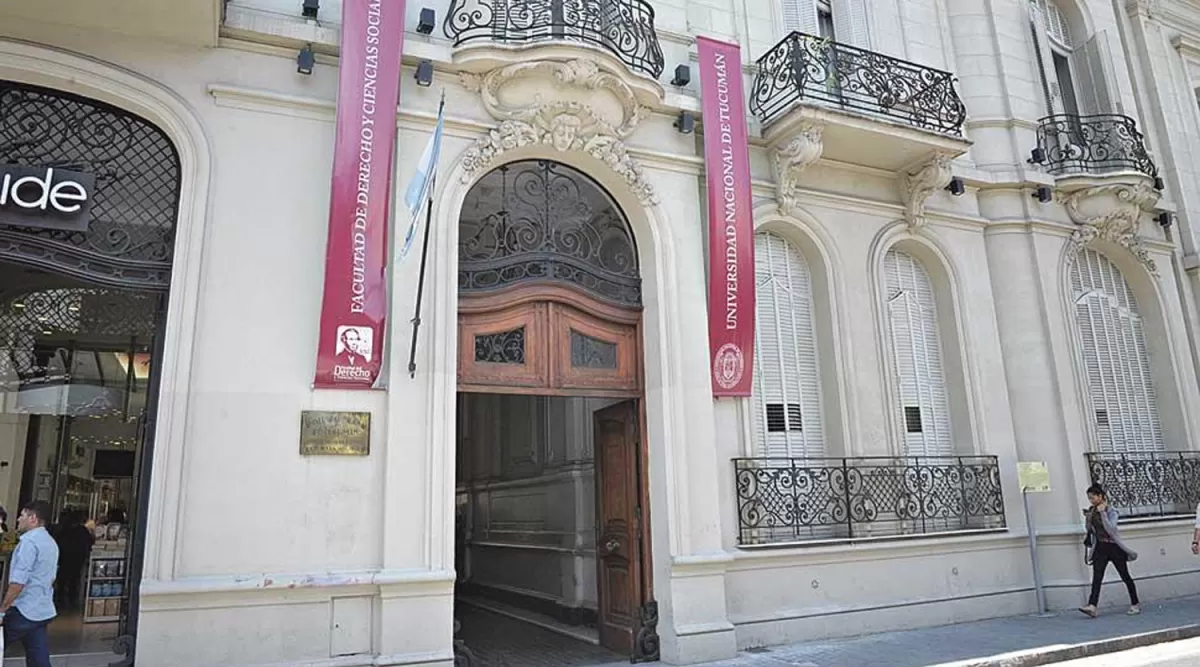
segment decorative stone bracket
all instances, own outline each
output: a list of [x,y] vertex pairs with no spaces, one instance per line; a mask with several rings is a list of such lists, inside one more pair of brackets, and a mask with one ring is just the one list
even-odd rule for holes
[[1159,192],[1145,183],[1131,184],[1113,184],[1086,188],[1068,193],[1060,193],[1057,198],[1065,207],[1070,217],[1078,226],[1072,235],[1068,255],[1072,261],[1082,247],[1098,239],[1115,243],[1127,249],[1154,275],[1158,275],[1157,266],[1144,247],[1138,232],[1140,218],[1143,213],[1152,211],[1160,196]]
[[776,197],[779,210],[786,214],[792,213],[799,208],[799,179],[802,172],[820,158],[823,150],[822,136],[824,127],[815,123],[806,122],[800,126],[796,135],[784,145],[777,146],[772,153],[773,166],[776,183]]
[[903,174],[901,178],[902,196],[905,206],[905,218],[911,230],[924,226],[926,220],[926,205],[929,198],[935,191],[946,187],[952,179],[951,166],[951,156],[939,152],[917,172]]
[[[576,60],[568,62],[535,61],[506,66],[483,75],[464,73],[459,76],[466,89],[479,93],[486,110],[502,123],[475,142],[463,157],[464,183],[472,180],[478,172],[494,164],[502,153],[519,148],[539,144],[550,146],[559,151],[582,151],[601,161],[622,177],[643,204],[652,205],[658,202],[657,194],[645,178],[641,165],[631,158],[623,141],[651,111],[638,103],[631,88],[618,77],[603,70],[593,61]],[[557,94],[548,102],[541,92],[532,92],[532,102],[505,101],[502,90],[522,79],[532,79],[536,87],[539,78],[551,84]],[[599,110],[606,101],[618,112],[606,114]],[[523,100],[530,99],[528,91],[521,89],[512,97]]]

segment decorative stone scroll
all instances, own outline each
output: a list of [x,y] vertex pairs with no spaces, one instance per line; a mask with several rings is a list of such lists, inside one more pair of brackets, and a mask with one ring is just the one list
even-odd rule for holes
[[[503,67],[484,75],[464,73],[459,76],[465,88],[479,93],[486,110],[501,123],[475,142],[463,156],[464,182],[470,182],[477,173],[496,163],[501,154],[519,148],[539,144],[550,146],[560,152],[581,151],[603,162],[623,178],[642,203],[652,205],[658,202],[657,194],[646,180],[641,165],[631,158],[623,141],[651,111],[638,103],[631,88],[619,78],[590,61],[575,60],[570,62],[535,61]],[[529,103],[506,102],[502,94],[503,88],[522,79],[539,77],[552,83],[556,91],[572,89],[576,92],[606,93],[616,104],[620,118],[607,117],[588,101],[568,98],[547,100],[541,92],[534,92]]]
[[1158,275],[1157,266],[1146,250],[1138,233],[1139,221],[1143,213],[1152,211],[1160,196],[1159,192],[1146,183],[1128,184],[1121,183],[1086,188],[1068,193],[1060,193],[1058,199],[1065,207],[1070,217],[1078,226],[1072,235],[1068,252],[1068,261],[1073,261],[1080,249],[1095,240],[1099,239],[1117,244],[1127,249],[1154,275]]
[[792,213],[799,208],[799,179],[802,172],[820,158],[823,150],[822,136],[824,126],[807,122],[800,126],[796,134],[786,144],[776,147],[772,154],[776,188],[776,197],[779,210],[786,214]]
[[926,220],[926,205],[929,198],[935,191],[947,187],[952,177],[950,156],[938,153],[917,172],[904,174],[901,178],[905,208],[905,218],[911,230],[924,226]]

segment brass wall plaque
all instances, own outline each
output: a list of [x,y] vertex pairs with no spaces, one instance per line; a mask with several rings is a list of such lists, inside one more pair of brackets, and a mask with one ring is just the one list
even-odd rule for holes
[[369,454],[370,432],[370,412],[306,411],[301,412],[300,455],[324,455],[365,456]]

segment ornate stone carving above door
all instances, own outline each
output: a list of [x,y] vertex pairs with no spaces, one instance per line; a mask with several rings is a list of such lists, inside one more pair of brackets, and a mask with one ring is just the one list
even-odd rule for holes
[[651,111],[638,102],[633,90],[621,78],[590,61],[568,61],[535,61],[502,67],[484,75],[465,73],[460,75],[464,87],[480,94],[484,107],[501,124],[478,139],[463,157],[464,182],[472,181],[480,171],[496,164],[504,152],[541,143],[560,152],[580,151],[598,159],[622,177],[642,203],[652,205],[659,201],[653,188],[646,180],[641,166],[629,154],[623,141]]
[[604,127],[610,133],[625,139],[651,111],[639,103],[632,88],[621,77],[603,69],[595,62],[584,60],[565,61],[532,61],[503,67],[482,75],[462,73],[459,78],[466,89],[479,93],[486,109],[497,120],[518,120],[533,122],[538,116],[553,117],[563,113],[578,115]]

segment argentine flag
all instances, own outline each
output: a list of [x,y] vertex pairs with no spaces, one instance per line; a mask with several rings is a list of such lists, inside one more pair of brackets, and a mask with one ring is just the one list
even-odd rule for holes
[[410,215],[410,224],[398,255],[398,260],[403,261],[412,247],[420,221],[419,215],[424,205],[431,194],[431,189],[436,178],[436,170],[442,139],[444,120],[444,98],[440,105],[435,129],[424,150],[416,171],[406,190],[405,203]]

